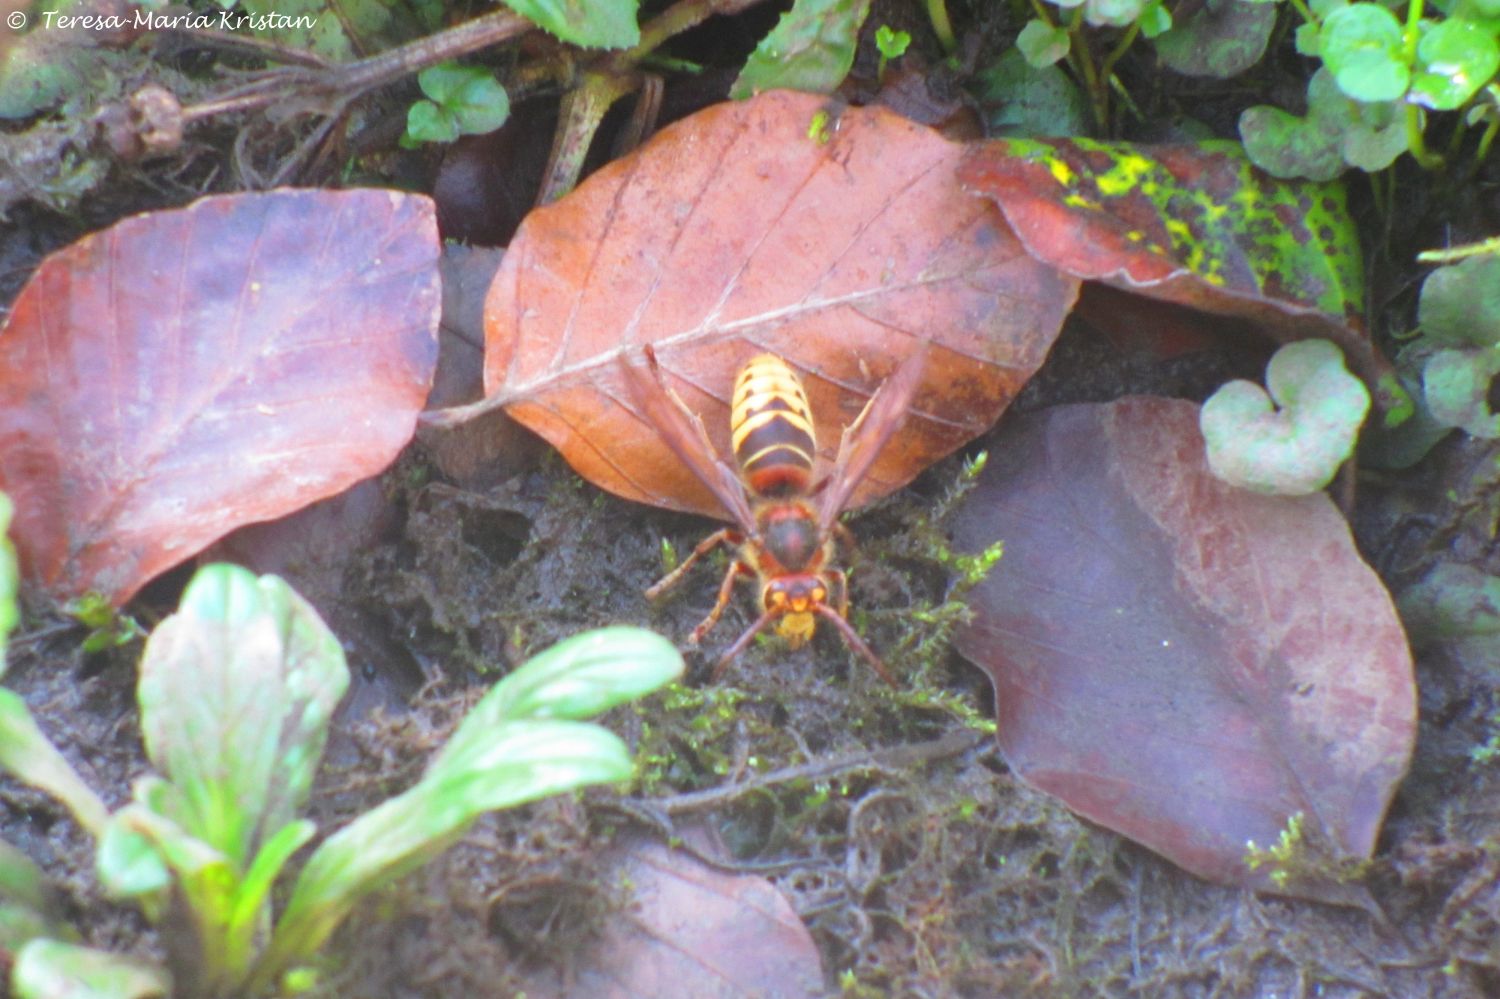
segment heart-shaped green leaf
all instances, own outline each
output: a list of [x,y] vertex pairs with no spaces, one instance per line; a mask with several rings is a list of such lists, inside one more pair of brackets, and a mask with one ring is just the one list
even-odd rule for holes
[[1342,352],[1328,340],[1304,340],[1285,345],[1274,355],[1267,369],[1267,390],[1245,380],[1226,384],[1203,404],[1199,424],[1206,442],[1210,468],[1220,479],[1260,493],[1302,495],[1324,488],[1351,452],[1359,429],[1370,406],[1370,396],[1364,385],[1344,368]]

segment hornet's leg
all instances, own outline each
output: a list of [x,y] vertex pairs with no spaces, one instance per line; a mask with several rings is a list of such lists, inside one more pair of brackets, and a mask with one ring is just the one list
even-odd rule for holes
[[849,607],[847,576],[842,570],[828,569],[823,574],[824,581],[828,586],[830,595],[834,597],[832,603],[841,617],[847,618]]
[[708,615],[694,630],[689,637],[688,644],[694,646],[698,645],[706,634],[716,625],[732,596],[735,582],[742,576],[754,576],[754,571],[741,560],[735,559],[726,573],[719,590],[715,604]]
[[880,659],[858,635],[846,618],[827,605],[821,604],[815,606],[817,612],[828,619],[837,627],[846,643],[866,660],[883,680],[893,687],[899,686],[886,666]]
[[711,677],[711,682],[718,682],[728,666],[735,658],[743,652],[753,638],[771,622],[775,616],[775,611],[766,611],[753,623],[719,659]]
[[740,533],[730,528],[724,528],[715,532],[700,542],[685,560],[660,580],[645,591],[645,595],[653,600],[677,584],[696,562],[721,544],[740,545],[743,540]]

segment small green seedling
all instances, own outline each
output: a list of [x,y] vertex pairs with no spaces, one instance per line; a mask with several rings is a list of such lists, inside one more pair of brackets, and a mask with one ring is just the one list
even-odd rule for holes
[[428,99],[416,101],[408,111],[407,127],[401,144],[410,149],[423,142],[451,142],[465,134],[484,134],[499,128],[509,117],[509,99],[506,91],[486,69],[446,63],[427,68],[418,74],[418,84]]
[[886,25],[880,25],[875,34],[875,43],[880,55],[877,68],[877,79],[883,81],[889,62],[904,55],[910,45],[911,37],[908,32],[893,29]]
[[807,133],[807,137],[818,145],[826,145],[832,138],[831,127],[831,117],[828,111],[820,109],[811,116]]
[[[227,565],[201,568],[185,591],[181,608],[150,635],[141,664],[138,696],[147,754],[161,775],[139,780],[131,803],[111,815],[31,723],[20,698],[0,690],[0,761],[18,777],[56,794],[98,839],[98,877],[118,897],[135,900],[149,918],[188,932],[171,971],[179,996],[247,996],[290,986],[357,902],[372,891],[433,859],[484,813],[591,784],[623,781],[634,772],[630,755],[617,735],[580,720],[647,693],[682,674],[682,658],[667,640],[638,628],[608,628],[573,637],[536,656],[497,684],[467,715],[416,785],[332,834],[310,855],[277,914],[271,892],[287,862],[315,836],[314,824],[300,817],[326,740],[328,722],[350,679],[341,647],[310,605],[279,579]],[[166,995],[166,972],[67,944],[64,933],[44,928],[21,949],[10,983],[19,999],[60,995],[58,982],[79,990],[98,979],[100,961],[120,984],[108,995]]]
[[1209,467],[1218,478],[1243,488],[1268,494],[1303,495],[1324,488],[1351,453],[1359,430],[1370,406],[1370,396],[1363,383],[1344,368],[1341,350],[1327,340],[1305,340],[1283,346],[1272,358],[1267,370],[1267,390],[1247,381],[1234,381],[1224,386],[1203,404],[1199,425],[1206,442]]
[[85,652],[94,653],[122,646],[145,637],[145,633],[134,618],[116,609],[102,595],[91,593],[70,602],[64,609],[90,631],[81,645]]

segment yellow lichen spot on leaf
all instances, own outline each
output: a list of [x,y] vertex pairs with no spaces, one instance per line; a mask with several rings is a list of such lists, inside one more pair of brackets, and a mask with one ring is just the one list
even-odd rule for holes
[[1097,184],[1101,192],[1108,196],[1116,196],[1138,191],[1150,197],[1158,186],[1151,179],[1154,169],[1154,164],[1144,156],[1128,153],[1122,154],[1116,151],[1113,169],[1098,176]]
[[1164,218],[1165,227],[1174,245],[1179,248],[1195,249],[1194,242],[1191,237],[1191,232],[1186,222],[1179,219]]

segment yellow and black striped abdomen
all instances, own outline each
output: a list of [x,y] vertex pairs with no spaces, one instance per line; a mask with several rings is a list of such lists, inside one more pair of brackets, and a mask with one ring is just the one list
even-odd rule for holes
[[787,363],[775,355],[761,354],[746,363],[736,379],[731,410],[731,435],[734,453],[746,485],[758,497],[781,497],[806,493],[810,489],[816,441],[809,403],[800,379]]

